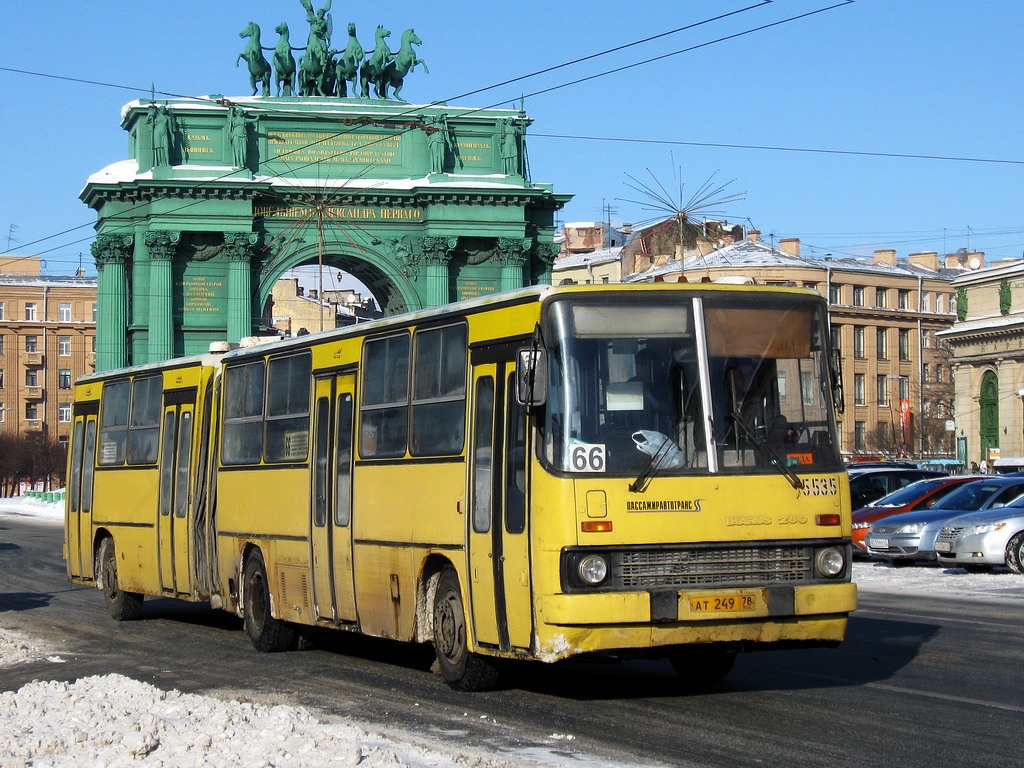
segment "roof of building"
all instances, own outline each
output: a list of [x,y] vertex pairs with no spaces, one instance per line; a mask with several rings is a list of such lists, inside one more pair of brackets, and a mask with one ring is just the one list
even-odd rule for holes
[[10,286],[14,285],[32,287],[64,287],[97,288],[97,276],[44,275],[32,274],[0,273],[0,284]]
[[558,270],[612,262],[618,260],[622,249],[621,245],[616,247],[600,249],[593,251],[574,253],[558,257],[553,266],[553,270]]
[[792,255],[763,241],[747,239],[729,244],[704,255],[691,255],[679,261],[675,260],[626,276],[623,282],[640,282],[680,272],[697,272],[713,269],[733,269],[773,267],[813,269],[877,274],[910,277],[927,277],[946,280],[951,280],[964,270],[942,268],[935,270],[905,261],[891,264],[856,258],[837,258],[815,259]]

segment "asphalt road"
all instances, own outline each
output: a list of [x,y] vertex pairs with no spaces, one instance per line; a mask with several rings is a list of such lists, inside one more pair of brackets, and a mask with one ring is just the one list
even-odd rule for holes
[[1024,719],[1024,603],[994,603],[865,592],[840,649],[769,652],[742,656],[726,681],[711,694],[681,695],[670,666],[654,662],[515,664],[504,689],[482,694],[457,694],[431,673],[431,649],[328,632],[315,633],[300,652],[264,655],[253,650],[236,617],[206,607],[164,599],[147,599],[141,621],[112,622],[97,590],[67,583],[60,551],[61,529],[53,524],[0,520],[0,627],[28,632],[54,646],[66,663],[35,662],[0,668],[0,691],[15,690],[31,680],[69,680],[117,672],[167,689],[220,693],[306,705],[383,728],[392,727],[507,752],[541,746],[550,751],[553,735],[574,737],[565,741],[567,753],[596,755],[620,763],[717,766],[1024,766],[1021,736]]

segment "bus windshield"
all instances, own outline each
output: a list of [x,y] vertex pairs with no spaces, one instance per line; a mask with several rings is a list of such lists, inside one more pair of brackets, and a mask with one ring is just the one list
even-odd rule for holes
[[609,297],[553,301],[542,325],[548,352],[550,392],[539,423],[541,459],[554,471],[632,476],[655,468],[658,474],[751,473],[836,470],[841,464],[829,416],[831,401],[826,319],[822,305],[811,297],[782,294],[717,295],[708,291],[699,296],[653,297],[640,306]]

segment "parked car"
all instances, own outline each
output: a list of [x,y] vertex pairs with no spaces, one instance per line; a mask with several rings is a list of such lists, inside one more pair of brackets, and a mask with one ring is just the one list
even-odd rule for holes
[[852,539],[854,546],[853,552],[854,556],[868,556],[867,547],[865,540],[871,525],[881,519],[906,512],[937,507],[946,496],[965,483],[983,479],[982,475],[956,475],[919,480],[895,491],[868,505],[853,511]]
[[936,560],[934,546],[936,535],[946,522],[965,513],[1000,508],[1024,493],[1024,477],[991,477],[966,483],[945,497],[941,505],[926,509],[903,513],[882,519],[871,525],[866,538],[867,548],[870,556],[890,561],[895,565],[907,564],[921,560]]
[[935,549],[938,563],[949,566],[961,566],[971,570],[988,570],[995,566],[1006,565],[1015,573],[1024,575],[1024,494],[1011,501],[1001,509],[991,509],[957,517],[947,521],[936,536]]
[[933,470],[922,470],[909,466],[889,463],[868,466],[856,465],[849,468],[852,509],[864,507],[894,491],[922,479],[948,476],[945,472]]

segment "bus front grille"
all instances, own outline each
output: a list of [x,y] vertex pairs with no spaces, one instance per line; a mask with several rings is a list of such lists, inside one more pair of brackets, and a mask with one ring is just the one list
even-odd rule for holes
[[645,589],[655,587],[710,587],[740,585],[762,585],[811,581],[813,577],[812,548],[807,546],[751,546],[646,550],[642,549],[615,552],[612,558],[611,580],[618,589]]

